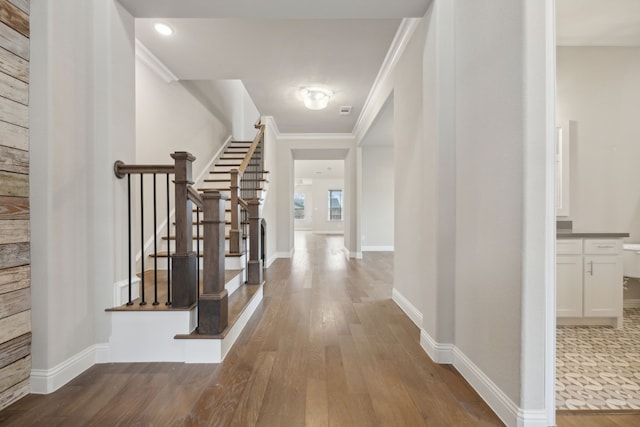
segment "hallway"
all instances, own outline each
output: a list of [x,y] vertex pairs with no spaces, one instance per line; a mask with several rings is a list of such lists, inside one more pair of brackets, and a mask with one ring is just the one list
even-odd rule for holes
[[298,233],[294,258],[278,260],[267,270],[264,301],[224,362],[219,365],[193,365],[174,363],[107,364],[96,365],[53,394],[28,396],[0,413],[0,425],[23,426],[119,425],[320,426],[324,425],[357,426],[501,426],[497,418],[452,368],[433,364],[418,344],[419,331],[391,300],[392,253],[367,253],[363,260],[347,260],[342,249],[343,237]]

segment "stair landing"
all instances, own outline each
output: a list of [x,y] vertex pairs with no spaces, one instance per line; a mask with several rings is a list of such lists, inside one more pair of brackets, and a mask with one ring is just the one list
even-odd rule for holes
[[[228,313],[228,326],[221,334],[213,336],[199,336],[196,331],[198,315],[196,306],[183,309],[177,309],[166,305],[167,271],[162,269],[158,274],[158,305],[153,306],[153,285],[155,277],[153,271],[145,271],[145,296],[148,304],[140,306],[140,298],[134,300],[134,305],[124,305],[106,310],[111,318],[111,336],[109,342],[109,362],[173,362],[196,363],[220,363],[224,358],[262,300],[263,292],[263,285],[242,285],[234,292],[229,288]],[[228,284],[241,277],[241,270],[227,271],[225,273]]]

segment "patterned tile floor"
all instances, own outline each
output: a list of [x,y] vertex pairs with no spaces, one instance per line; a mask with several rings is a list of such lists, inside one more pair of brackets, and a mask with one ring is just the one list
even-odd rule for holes
[[556,365],[556,409],[583,410],[640,409],[640,308],[624,309],[623,329],[618,329],[607,327],[576,327],[558,326],[556,341],[557,348]]

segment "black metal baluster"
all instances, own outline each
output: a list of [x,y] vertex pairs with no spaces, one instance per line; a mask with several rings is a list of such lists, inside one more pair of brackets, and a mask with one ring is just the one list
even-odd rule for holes
[[153,227],[154,249],[154,300],[153,304],[154,306],[159,304],[158,299],[158,262],[157,239],[157,205],[156,186],[157,188],[156,179],[156,172],[153,175]]
[[127,176],[128,200],[128,270],[129,274],[128,293],[128,301],[125,305],[129,306],[133,304],[132,299],[132,222],[131,199],[131,176],[129,173]]
[[169,175],[167,172],[166,177],[166,197],[167,219],[167,300],[165,305],[171,305],[171,264],[170,241],[170,183]]
[[141,219],[141,300],[140,305],[146,305],[145,296],[145,288],[144,251],[144,204],[143,175],[144,174],[140,173],[140,197]]

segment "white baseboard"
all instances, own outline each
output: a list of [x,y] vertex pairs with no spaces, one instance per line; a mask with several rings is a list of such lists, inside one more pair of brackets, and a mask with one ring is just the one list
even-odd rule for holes
[[521,411],[515,403],[478,367],[458,348],[454,346],[453,353],[453,365],[503,422],[508,426],[532,426],[535,424],[529,424],[528,420],[523,419],[519,420],[520,416],[529,416],[535,414],[536,419],[540,411]]
[[453,364],[453,352],[455,348],[453,344],[444,344],[436,342],[424,329],[421,329],[420,338],[420,345],[434,362],[440,364]]
[[278,252],[273,256],[276,258],[292,258],[293,256],[294,251],[293,249],[289,252]]
[[313,234],[322,235],[344,235],[344,231],[342,230],[313,230]]
[[394,246],[392,245],[390,246],[362,246],[361,248],[362,252],[393,252],[394,250]]
[[30,377],[30,383],[31,393],[36,394],[48,394],[57,390],[61,387],[92,366],[97,363],[103,363],[108,360],[109,344],[97,344],[87,348],[50,369],[32,369]]
[[268,268],[272,265],[275,260],[279,258],[276,253],[266,260],[266,262],[264,266],[264,268]]
[[548,421],[546,411],[542,410],[524,410],[518,407],[517,420],[517,427],[547,427],[550,425]]
[[352,259],[362,259],[363,257],[362,252],[351,251],[345,246],[344,248],[343,246],[343,251],[347,260]]
[[421,312],[405,297],[394,287],[392,291],[392,300],[402,309],[418,328],[422,328],[423,316]]
[[623,307],[626,308],[640,308],[640,299],[625,299],[623,302]]

